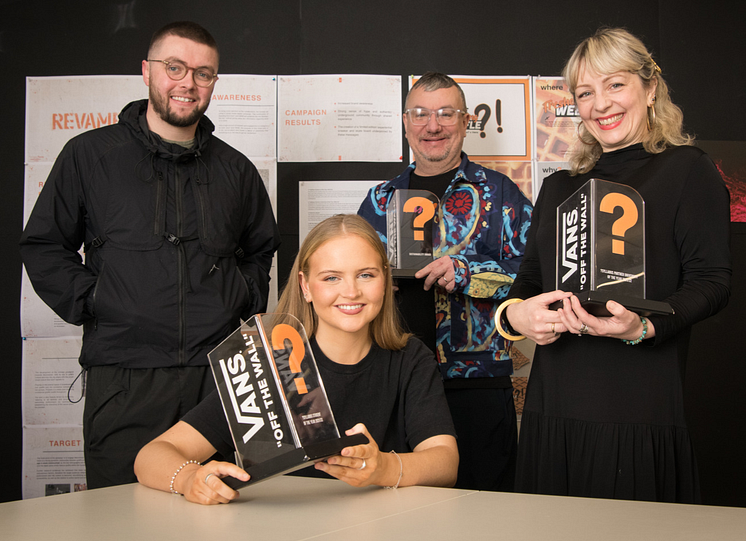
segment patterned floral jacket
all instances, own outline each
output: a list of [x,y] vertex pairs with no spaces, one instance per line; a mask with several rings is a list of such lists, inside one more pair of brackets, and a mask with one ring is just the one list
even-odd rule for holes
[[[436,353],[444,379],[496,377],[512,375],[510,344],[495,331],[494,312],[507,295],[521,263],[533,208],[530,202],[507,176],[469,161],[463,152],[462,160],[454,179],[450,182],[433,222],[434,257],[450,256],[456,272],[456,289],[450,294],[443,288],[435,286],[436,326]],[[407,189],[416,164],[412,163],[402,174],[371,189],[357,213],[373,225],[386,246],[386,210],[392,193],[397,189]]]

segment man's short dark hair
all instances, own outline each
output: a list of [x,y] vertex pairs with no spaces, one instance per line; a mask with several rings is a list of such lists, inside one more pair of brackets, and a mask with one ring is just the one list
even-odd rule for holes
[[208,46],[218,52],[218,47],[217,43],[211,34],[205,28],[198,24],[190,21],[179,21],[170,23],[156,31],[152,36],[148,50],[148,57],[156,45],[163,39],[168,36],[173,35],[193,41]]
[[459,91],[462,101],[463,111],[467,111],[465,95],[458,83],[449,76],[443,73],[431,71],[428,71],[421,76],[415,83],[410,90],[411,91],[421,87],[425,92],[430,92],[445,88],[457,87]]

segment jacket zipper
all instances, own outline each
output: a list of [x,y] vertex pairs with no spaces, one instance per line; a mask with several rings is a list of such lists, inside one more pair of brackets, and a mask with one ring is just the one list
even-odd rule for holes
[[[186,285],[185,274],[187,271],[185,250],[183,246],[177,248],[178,285],[179,337],[179,347],[178,366],[185,366],[186,348]],[[179,237],[183,236],[183,196],[178,164],[174,163],[175,177],[174,190],[175,188],[176,224],[177,234]]]

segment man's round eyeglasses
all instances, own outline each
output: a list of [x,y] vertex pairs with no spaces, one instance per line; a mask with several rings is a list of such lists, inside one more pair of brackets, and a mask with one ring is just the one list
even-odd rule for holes
[[148,59],[147,62],[159,62],[164,64],[166,73],[171,80],[178,81],[183,80],[189,70],[193,71],[193,79],[196,85],[202,87],[210,87],[217,78],[217,74],[212,73],[204,68],[191,68],[180,62],[152,59]]
[[429,121],[432,115],[434,114],[439,125],[444,126],[448,126],[455,125],[458,121],[461,114],[466,114],[466,111],[448,107],[434,110],[418,107],[408,109],[404,111],[413,125],[426,125]]

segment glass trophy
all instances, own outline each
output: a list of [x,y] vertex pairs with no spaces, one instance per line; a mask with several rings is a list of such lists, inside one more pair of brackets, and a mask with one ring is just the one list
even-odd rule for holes
[[253,316],[207,355],[236,449],[237,464],[250,474],[251,478],[247,483],[228,476],[222,480],[234,489],[302,468],[339,453],[345,447],[367,443],[368,439],[364,435],[340,436],[312,351],[302,324],[290,314],[263,314]]
[[435,194],[426,190],[395,190],[392,195],[387,208],[387,225],[388,255],[393,277],[413,277],[417,271],[433,261],[432,223],[438,209],[439,199]]
[[556,288],[574,293],[588,312],[597,316],[610,316],[605,306],[608,300],[614,300],[632,311],[644,316],[655,314],[672,314],[673,310],[668,303],[646,299],[645,280],[645,205],[642,196],[634,189],[626,185],[592,178],[557,208],[557,239]]

